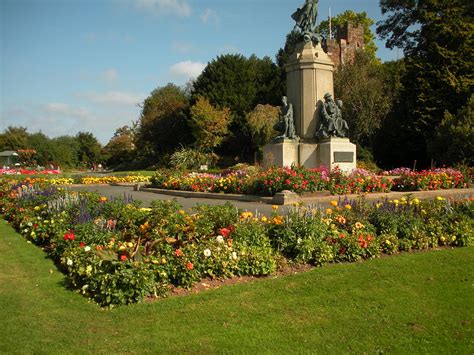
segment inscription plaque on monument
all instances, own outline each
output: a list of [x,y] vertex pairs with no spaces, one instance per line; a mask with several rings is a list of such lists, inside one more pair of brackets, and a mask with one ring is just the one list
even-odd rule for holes
[[350,163],[354,162],[354,152],[334,152],[334,162],[338,162],[341,163],[346,162]]

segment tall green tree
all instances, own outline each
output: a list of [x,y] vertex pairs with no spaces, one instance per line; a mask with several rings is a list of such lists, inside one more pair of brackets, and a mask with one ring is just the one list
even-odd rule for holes
[[435,136],[435,132],[445,116],[445,110],[453,116],[466,104],[473,90],[474,80],[474,38],[473,3],[465,0],[380,0],[382,12],[388,17],[383,21],[378,23],[377,33],[387,40],[386,46],[390,48],[399,47],[404,49],[406,71],[402,81],[403,89],[401,93],[405,107],[406,115],[399,117],[399,125],[401,130],[409,132],[420,140],[419,144],[404,145],[408,148],[415,148],[404,153],[427,164],[430,158],[436,158],[427,153],[428,142]]
[[199,149],[205,151],[213,151],[213,149],[220,145],[228,132],[228,126],[230,122],[230,111],[228,108],[218,109],[212,106],[206,98],[202,97],[198,97],[196,103],[191,107],[190,114],[190,126],[196,141],[195,145]]
[[353,63],[342,65],[334,75],[334,88],[336,98],[343,100],[343,115],[349,126],[349,134],[352,141],[372,151],[373,151],[374,138],[382,123],[392,106],[394,94],[387,79],[383,66],[378,61],[373,58],[371,53],[361,50],[357,52]]
[[207,98],[214,107],[228,107],[232,114],[232,122],[229,128],[231,135],[223,148],[225,154],[239,155],[245,159],[249,159],[253,157],[252,147],[254,146],[245,115],[253,109],[257,104],[278,104],[283,94],[283,87],[281,81],[280,69],[267,57],[260,59],[253,55],[247,58],[242,55],[232,54],[219,56],[209,63],[194,83],[192,94],[194,101],[199,96]]
[[277,123],[279,116],[279,107],[268,105],[257,105],[254,109],[245,116],[252,136],[252,140],[256,146],[255,150],[261,158],[263,154],[263,146],[271,141],[277,134],[273,127]]
[[55,163],[64,168],[70,168],[77,167],[79,163],[79,144],[75,137],[65,135],[67,136],[60,136],[52,139],[52,146],[54,159]]
[[103,158],[102,155],[102,147],[98,140],[92,133],[88,132],[80,132],[75,136],[77,143],[78,148],[77,152],[78,156],[80,162],[85,165],[90,167],[92,164],[101,162]]
[[28,148],[28,140],[29,134],[26,127],[21,127],[9,126],[4,132],[0,134],[0,151],[7,150],[13,150],[24,149]]
[[474,95],[472,95],[467,105],[463,107],[455,116],[446,111],[443,119],[436,132],[434,137],[429,143],[428,148],[432,156],[437,158],[435,160],[437,164],[453,165],[457,163],[462,163],[470,166],[474,166]]
[[144,100],[140,117],[138,123],[137,131],[134,138],[134,143],[141,156],[145,164],[153,164],[159,162],[163,156],[172,152],[181,145],[185,145],[192,141],[192,135],[188,126],[187,121],[189,116],[190,100],[183,89],[171,83],[165,86],[157,88]]
[[126,168],[127,165],[134,166],[131,163],[134,158],[135,148],[134,140],[135,136],[135,132],[134,128],[126,125],[117,129],[112,137],[104,148],[104,151],[107,156],[107,167],[121,167]]

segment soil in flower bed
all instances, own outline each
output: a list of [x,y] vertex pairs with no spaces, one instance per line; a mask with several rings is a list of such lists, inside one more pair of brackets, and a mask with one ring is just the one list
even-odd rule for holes
[[[297,265],[286,265],[273,274],[264,276],[237,276],[225,279],[217,279],[206,278],[194,284],[191,288],[187,289],[182,287],[170,286],[170,291],[166,297],[174,297],[185,296],[191,294],[196,294],[205,291],[219,288],[223,286],[228,286],[256,281],[269,278],[276,278],[282,276],[292,275],[309,271],[316,267],[308,264],[299,264]],[[163,299],[160,297],[152,297],[147,297],[147,301],[157,301]]]

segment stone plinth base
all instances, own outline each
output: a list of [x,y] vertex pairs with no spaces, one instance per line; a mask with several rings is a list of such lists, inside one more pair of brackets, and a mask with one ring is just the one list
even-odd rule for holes
[[317,150],[318,144],[316,143],[306,142],[302,142],[299,146],[299,165],[305,166],[305,167],[310,169],[319,167],[318,166],[318,161]]
[[291,167],[291,165],[298,165],[298,146],[299,144],[297,140],[283,139],[280,142],[268,144],[263,147],[263,164],[265,168],[272,166],[280,166]]
[[322,141],[322,142],[318,144],[318,166],[325,166],[331,169],[331,170],[337,166],[343,171],[349,172],[356,168],[356,145],[350,142],[348,138],[336,138],[332,137]]

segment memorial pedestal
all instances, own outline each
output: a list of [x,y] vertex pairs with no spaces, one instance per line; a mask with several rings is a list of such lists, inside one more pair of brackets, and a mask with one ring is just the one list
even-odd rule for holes
[[298,147],[299,145],[298,140],[287,139],[283,139],[277,142],[268,144],[263,147],[263,157],[264,167],[267,168],[271,166],[281,166],[290,167],[293,165],[299,165],[298,156]]
[[334,168],[338,166],[342,171],[349,172],[356,168],[356,145],[350,142],[348,138],[339,138],[331,137],[323,140],[318,145],[318,166],[325,166],[332,170]]

